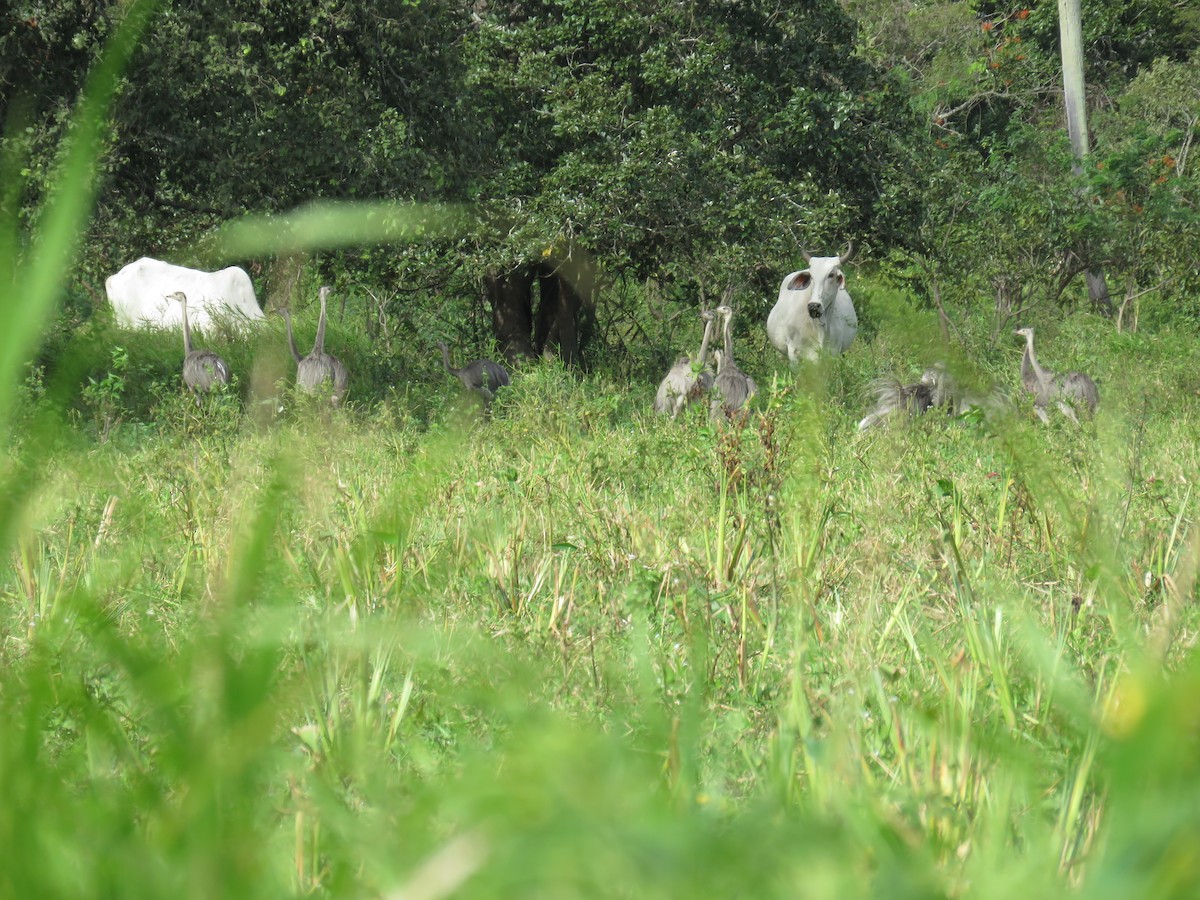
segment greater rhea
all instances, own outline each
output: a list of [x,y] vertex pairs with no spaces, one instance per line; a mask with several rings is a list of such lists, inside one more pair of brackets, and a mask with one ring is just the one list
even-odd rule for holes
[[708,349],[713,327],[714,313],[710,310],[702,310],[700,314],[705,323],[700,348],[694,360],[686,354],[679,356],[660,384],[654,402],[654,412],[663,415],[669,414],[674,419],[688,404],[696,401],[711,388],[715,375],[711,369],[706,368]]
[[937,374],[935,369],[927,369],[920,381],[907,385],[894,378],[883,378],[873,383],[873,391],[876,401],[874,409],[858,423],[858,430],[863,431],[880,423],[896,412],[901,411],[913,416],[922,415],[935,405],[940,405]]
[[330,385],[332,405],[338,407],[347,393],[349,376],[347,369],[337,358],[324,352],[324,346],[327,316],[327,301],[331,288],[323,285],[319,290],[320,313],[318,327],[312,351],[306,356],[301,356],[295,344],[290,313],[286,308],[279,310],[285,319],[290,352],[297,365],[297,385],[306,392],[313,393],[326,389],[326,385]]
[[710,409],[711,417],[731,417],[744,408],[757,391],[754,380],[740,369],[735,362],[732,339],[732,327],[733,309],[727,305],[722,305],[715,311],[722,321],[723,351],[718,357],[718,369],[712,386],[713,398]]
[[175,292],[164,297],[177,301],[181,308],[184,346],[183,381],[199,402],[199,394],[208,392],[230,383],[231,373],[228,364],[213,350],[194,348],[192,340],[187,310],[187,298],[183,292]]
[[444,366],[447,372],[457,377],[463,385],[465,389],[481,397],[486,403],[490,403],[500,388],[510,385],[511,381],[509,374],[503,366],[490,359],[475,359],[459,369],[452,365],[448,345],[440,339],[437,344],[441,351]]
[[1074,371],[1060,375],[1045,369],[1039,364],[1034,351],[1034,331],[1030,326],[1016,330],[1015,335],[1025,338],[1025,347],[1021,364],[1021,378],[1025,390],[1033,395],[1035,412],[1045,424],[1050,421],[1045,409],[1053,399],[1062,413],[1078,424],[1074,406],[1081,406],[1089,415],[1094,413],[1099,403],[1099,395],[1097,387],[1092,379],[1082,372]]
[[993,388],[985,393],[962,388],[942,362],[936,362],[923,372],[919,381],[906,385],[894,378],[883,378],[874,382],[875,407],[858,423],[858,430],[862,431],[882,423],[898,411],[913,416],[921,416],[931,409],[942,409],[955,416],[962,416],[978,409],[986,416],[1001,414],[1009,407],[1009,399],[1001,389]]

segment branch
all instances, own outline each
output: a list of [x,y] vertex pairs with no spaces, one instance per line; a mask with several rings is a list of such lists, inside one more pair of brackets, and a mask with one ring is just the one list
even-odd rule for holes
[[1164,279],[1157,284],[1133,294],[1126,294],[1125,303],[1136,299],[1143,295],[1157,291],[1181,277],[1177,274]]
[[[988,99],[997,98],[1011,98],[1036,97],[1057,92],[1048,90],[1034,90],[1018,92],[1000,91],[989,90],[972,96],[957,106],[947,109],[938,108],[933,114],[935,125],[939,118],[947,119],[963,111],[971,108]],[[943,125],[938,125],[946,130],[951,131]]]

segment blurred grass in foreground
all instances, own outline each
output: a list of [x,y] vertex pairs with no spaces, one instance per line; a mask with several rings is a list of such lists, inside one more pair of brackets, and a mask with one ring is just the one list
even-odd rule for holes
[[[1154,480],[1123,486],[1103,472],[1128,426],[1116,410],[1090,434],[1013,424],[1027,460],[974,426],[932,420],[859,439],[786,392],[765,415],[777,439],[608,413],[595,385],[551,367],[526,374],[488,423],[412,430],[361,412],[259,428],[234,407],[211,433],[167,424],[139,441],[62,451],[20,511],[4,574],[0,840],[6,894],[389,893],[439,897],[457,883],[466,894],[839,896],[996,895],[1033,891],[1183,896],[1194,882],[1197,707],[1189,501],[1197,416],[1156,423],[1142,463]],[[1025,475],[1061,452],[1079,459],[1056,489]],[[1118,517],[1126,536],[1109,544]]]
[[79,148],[64,154],[63,200],[45,212],[33,250],[19,260],[14,222],[5,223],[6,269],[25,303],[3,303],[0,380],[6,440],[0,518],[0,893],[6,896],[522,895],[577,896],[1192,896],[1200,877],[1200,672],[1196,659],[1194,490],[1200,430],[1195,397],[1158,407],[1159,382],[1182,377],[1178,346],[1139,346],[1140,372],[1125,372],[1123,337],[1092,341],[1099,374],[1124,379],[1091,429],[1034,428],[1026,417],[992,427],[933,418],[857,436],[851,413],[865,371],[886,368],[889,335],[839,361],[810,385],[782,373],[749,429],[712,429],[699,414],[674,425],[646,417],[649,392],[545,365],[524,372],[487,422],[434,407],[426,427],[397,400],[316,420],[293,410],[277,420],[230,401],[197,413],[179,392],[158,395],[153,424],[109,425],[102,440],[62,417],[60,398],[23,387],[22,367],[58,297],[91,199],[87,159],[120,63],[151,5],[135,3],[80,111]]

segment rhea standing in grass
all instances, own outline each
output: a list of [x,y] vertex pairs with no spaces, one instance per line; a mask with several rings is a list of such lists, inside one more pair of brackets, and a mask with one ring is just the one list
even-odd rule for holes
[[732,327],[733,309],[727,305],[722,305],[715,310],[722,320],[723,350],[718,356],[718,366],[712,389],[714,396],[711,405],[710,414],[712,418],[723,417],[729,418],[743,409],[758,391],[754,380],[740,369],[735,362],[732,337]]
[[320,313],[318,327],[312,351],[306,356],[301,356],[296,345],[293,333],[290,312],[287,308],[279,310],[285,319],[290,352],[297,365],[297,385],[307,393],[314,393],[324,389],[327,384],[331,389],[331,399],[334,407],[340,406],[348,389],[348,371],[339,359],[324,352],[327,312],[327,298],[332,289],[327,286],[322,286],[319,293]]
[[207,349],[198,349],[193,346],[187,310],[187,298],[183,292],[175,292],[165,298],[177,301],[181,308],[184,346],[184,357],[182,371],[184,383],[196,398],[198,404],[200,394],[209,392],[229,384],[231,377],[230,368],[223,358],[214,351]]
[[654,402],[654,412],[674,418],[689,404],[696,401],[711,388],[715,375],[711,368],[706,368],[708,349],[713,327],[714,311],[704,310],[699,314],[705,323],[700,347],[695,359],[685,354],[678,358],[660,384]]
[[502,365],[490,359],[477,359],[458,369],[452,365],[448,346],[444,341],[438,340],[437,345],[440,349],[445,370],[459,379],[465,389],[482,398],[485,403],[490,403],[499,389],[511,383],[509,374]]
[[1074,407],[1079,406],[1089,415],[1094,414],[1099,402],[1098,390],[1093,380],[1083,372],[1073,371],[1060,375],[1045,369],[1039,364],[1034,351],[1034,328],[1028,327],[1016,330],[1015,335],[1025,338],[1025,347],[1021,364],[1021,375],[1023,387],[1034,396],[1035,412],[1044,423],[1050,422],[1045,409],[1053,399],[1062,413],[1078,424]]

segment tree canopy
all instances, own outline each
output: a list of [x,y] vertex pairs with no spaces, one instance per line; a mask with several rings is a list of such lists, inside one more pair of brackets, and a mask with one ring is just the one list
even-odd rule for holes
[[[163,4],[126,77],[101,164],[106,175],[87,263],[99,274],[141,254],[186,256],[208,229],[250,213],[279,213],[318,199],[468,202],[478,211],[475,226],[454,240],[347,258],[384,279],[418,265],[471,282],[583,253],[604,273],[671,284],[684,295],[736,282],[762,292],[796,261],[801,247],[830,249],[854,238],[904,272],[933,260],[962,297],[1013,280],[1041,296],[1058,296],[1076,264],[1113,262],[1132,274],[1131,289],[1195,281],[1180,269],[1196,238],[1156,243],[1147,234],[1196,221],[1193,160],[1200,15],[1168,0],[1144,3],[1135,24],[1123,2],[1095,0],[1083,4],[1088,82],[1094,106],[1095,153],[1079,190],[1057,145],[1060,111],[1054,3],[825,1],[804,4],[566,0],[305,0],[288,4],[219,0]],[[0,16],[0,99],[8,126],[4,142],[26,159],[25,216],[34,215],[83,75],[123,6],[116,0],[79,0],[57,4],[17,3]],[[1068,233],[1083,233],[1089,259],[1061,265],[1051,260]]]

